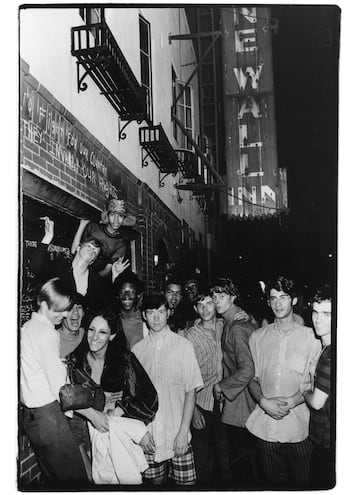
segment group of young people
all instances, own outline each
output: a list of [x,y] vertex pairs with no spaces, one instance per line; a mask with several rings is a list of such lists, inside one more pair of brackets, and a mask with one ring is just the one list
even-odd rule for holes
[[[197,280],[168,280],[163,293],[145,293],[143,282],[128,268],[120,228],[126,220],[129,229],[136,221],[127,214],[124,202],[112,200],[99,225],[81,223],[73,247],[73,257],[49,275],[55,264],[48,259],[47,246],[53,238],[53,222],[45,216],[45,235],[34,258],[33,267],[46,276],[37,293],[37,309],[21,329],[20,360],[20,384],[21,422],[36,455],[46,487],[81,489],[95,485],[135,485],[207,489],[254,487],[332,487],[334,483],[334,451],[331,440],[333,406],[331,402],[331,293],[327,286],[317,292],[311,302],[313,329],[303,325],[293,310],[297,300],[295,285],[290,279],[279,276],[267,283],[265,289],[267,304],[272,310],[272,321],[259,321],[245,308],[240,306],[238,288],[230,278],[220,278],[207,289],[200,288]],[[79,370],[88,374],[104,393],[104,401],[84,409],[62,412],[58,390],[68,381],[69,371]],[[115,253],[118,238],[120,250]]]

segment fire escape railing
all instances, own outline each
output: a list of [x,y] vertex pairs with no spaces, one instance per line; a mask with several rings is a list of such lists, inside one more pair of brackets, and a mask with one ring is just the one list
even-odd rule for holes
[[165,174],[165,177],[159,179],[160,187],[164,187],[163,179],[170,174],[176,174],[179,169],[179,165],[177,156],[161,124],[139,128],[139,140],[140,144],[146,152],[146,155],[143,155],[142,162],[143,167],[148,165],[147,157],[150,158],[158,167],[160,174]]
[[187,149],[181,148],[183,149],[174,149],[177,156],[179,169],[184,179],[193,179],[198,180],[199,178],[198,162],[198,158],[194,151]]
[[127,121],[137,120],[139,124],[144,120],[148,120],[146,96],[145,91],[138,82],[119,46],[108,26],[105,22],[87,25],[71,28],[71,54],[77,58],[77,88],[78,92],[87,90],[87,83],[83,81],[88,74],[119,115],[120,119]]

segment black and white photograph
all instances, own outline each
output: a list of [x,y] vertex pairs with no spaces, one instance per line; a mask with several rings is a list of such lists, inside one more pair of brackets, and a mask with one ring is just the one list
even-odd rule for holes
[[18,180],[17,422],[16,485],[18,491],[242,491],[323,490],[339,488],[339,469],[336,465],[337,362],[343,358],[338,350],[337,328],[340,291],[339,201],[340,197],[339,108],[341,29],[344,9],[334,4],[102,3],[18,4]]

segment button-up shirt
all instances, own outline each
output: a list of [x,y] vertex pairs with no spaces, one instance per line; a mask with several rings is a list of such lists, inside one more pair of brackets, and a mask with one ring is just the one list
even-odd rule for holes
[[[288,333],[283,332],[273,323],[254,332],[251,336],[249,342],[255,366],[255,375],[259,382],[263,394],[267,399],[280,396],[287,397],[306,389],[313,375],[321,349],[321,343],[316,338],[312,329],[295,323]],[[248,419],[246,425],[249,431],[259,438],[271,442],[278,442],[293,443],[302,441],[307,438],[309,430],[309,423],[310,413],[306,404],[302,403],[294,408],[282,419],[276,420],[270,416],[257,404],[254,410]]]
[[214,323],[214,328],[210,329],[204,328],[200,319],[197,319],[192,327],[183,331],[182,335],[192,343],[194,350],[200,369],[204,385],[203,389],[197,392],[196,399],[196,404],[206,411],[213,411],[214,402],[213,389],[214,385],[222,379],[223,372],[222,365],[222,360],[221,339],[223,327],[223,319],[216,319]]
[[183,414],[186,392],[202,387],[203,383],[198,364],[194,352],[192,344],[182,337],[172,332],[167,325],[162,331],[158,332],[149,331],[149,335],[135,345],[132,350],[148,374],[158,393],[159,405],[154,421],[149,424],[148,428],[153,436],[155,443],[155,462],[160,462],[174,457],[173,443],[181,424]]
[[66,383],[66,365],[60,359],[60,339],[59,334],[54,327],[45,316],[38,313],[32,313],[30,320],[24,324],[21,330],[20,375],[20,379],[21,399],[24,405],[30,408],[37,407],[41,407],[59,399],[59,388]]

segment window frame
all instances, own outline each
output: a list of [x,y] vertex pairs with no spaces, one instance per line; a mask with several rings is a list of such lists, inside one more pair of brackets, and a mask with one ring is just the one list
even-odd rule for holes
[[[145,89],[147,101],[147,113],[150,124],[153,122],[153,102],[152,79],[152,60],[151,37],[151,25],[140,13],[139,18],[139,42],[140,64],[140,70],[141,86]],[[146,43],[147,41],[148,52],[145,51],[142,45],[141,32],[141,26],[144,25],[146,29],[147,36]],[[147,61],[148,73],[144,75],[146,75],[149,82],[148,85],[143,82],[143,56]]]
[[[176,82],[176,97],[180,94],[182,95],[176,103],[175,108],[175,112],[177,116],[181,121],[185,129],[190,135],[193,140],[194,138],[194,123],[193,92],[193,88],[191,84],[187,85],[181,81],[177,79]],[[189,143],[185,134],[178,128],[177,136],[176,140],[180,147],[188,150],[192,150],[193,146]],[[187,121],[187,111],[189,111],[191,123],[191,126],[188,126]],[[189,105],[186,100],[187,96],[187,91],[189,91],[190,99]],[[181,115],[183,115],[183,120],[181,119]]]
[[[105,20],[105,9],[102,7],[94,7],[90,8],[86,7],[80,7],[79,10],[79,14],[82,19],[86,25],[94,24],[104,22]],[[96,15],[98,20],[97,19],[94,23],[92,17],[94,13]]]

